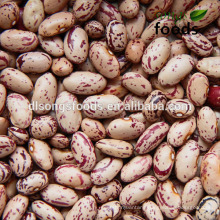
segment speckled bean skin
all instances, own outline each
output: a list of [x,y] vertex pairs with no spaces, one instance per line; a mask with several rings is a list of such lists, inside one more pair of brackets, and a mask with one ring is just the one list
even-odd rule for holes
[[121,158],[127,158],[131,156],[133,152],[133,148],[131,144],[122,140],[112,139],[103,139],[96,142],[95,147],[105,154],[116,157]]
[[[144,103],[144,106],[148,107],[146,109],[144,108],[142,112],[144,115],[147,121],[148,121],[151,123],[156,122],[160,117],[163,112],[162,108],[163,106],[163,110],[166,104],[167,100],[167,99],[164,93],[159,90],[155,90],[151,92]],[[150,109],[149,107],[150,105]]]
[[149,200],[147,200],[147,201],[143,203],[142,207],[142,211],[146,219],[153,220],[163,220],[163,216],[158,206],[153,202]]
[[182,206],[184,211],[188,213],[195,209],[199,202],[202,198],[204,193],[203,187],[201,181],[202,180],[198,177],[196,177],[186,183],[182,196]]
[[52,56],[59,57],[64,55],[64,46],[62,38],[59,36],[48,37],[44,37],[40,35],[38,35],[39,42],[42,49],[48,53],[48,54]]
[[2,84],[0,84],[0,116],[4,110],[6,102],[7,95],[7,91],[4,85]]
[[56,75],[62,77],[66,76],[73,72],[73,64],[65,57],[61,57],[57,58],[54,58],[52,62],[51,71]]
[[62,149],[52,148],[52,153],[54,164],[60,165],[67,164],[76,164],[76,162],[73,154],[71,150],[72,149]]
[[79,169],[79,167],[73,164],[65,164],[56,168],[55,172],[54,173],[54,177],[56,182],[62,185],[76,189],[80,190],[84,190],[88,189],[92,187],[92,184],[91,179],[89,174],[85,173]]
[[120,176],[122,181],[125,182],[131,182],[135,181],[147,173],[150,169],[152,165],[152,159],[151,155],[147,154],[145,155],[139,155],[131,159],[128,163],[124,165],[121,171],[121,175]]
[[158,122],[153,124],[149,127],[147,129],[139,138],[135,147],[136,152],[139,154],[143,154],[147,153],[151,151],[155,148],[160,144],[167,134],[169,130],[169,126],[167,123],[163,122]]
[[17,182],[16,187],[19,193],[20,193],[24,195],[31,195],[36,193],[37,192],[38,192],[47,186],[49,182],[47,173],[43,171],[37,170],[39,171],[33,171],[31,174],[24,178],[19,179]]
[[48,219],[46,220],[51,220],[55,219],[64,220],[64,218],[60,212],[57,209],[41,200],[35,200],[31,205],[32,211],[36,214],[37,218],[42,219],[40,220]]
[[27,52],[32,51],[38,46],[38,39],[36,34],[32,32],[28,31],[19,30],[15,29],[5,30],[0,36],[0,38],[1,46],[5,49],[9,50],[12,52],[23,53]]
[[0,158],[2,158],[12,153],[16,148],[16,144],[14,140],[13,140],[9,137],[5,135],[0,135]]
[[160,145],[156,150],[153,159],[153,169],[155,176],[158,180],[163,181],[167,179],[170,175],[175,161],[175,152],[172,146],[166,142],[165,142],[161,144]]
[[16,69],[12,68],[6,68],[0,72],[0,81],[6,88],[18,93],[23,94],[27,94],[31,92],[33,88],[33,84],[31,80],[27,75],[20,71]]
[[92,43],[89,49],[89,57],[92,63],[99,73],[100,73],[107,78],[109,78],[111,79],[116,77],[119,76],[120,72],[120,66],[118,61],[115,55],[109,50],[105,44],[98,42]]
[[131,19],[138,15],[139,9],[139,1],[137,0],[122,0],[120,1],[119,2],[119,10],[122,16],[128,19]]
[[28,99],[24,96],[17,93],[11,93],[11,94],[7,96],[6,105],[10,113],[10,120],[13,125],[20,128],[27,128],[30,124],[32,120],[32,110],[30,109],[29,108],[30,103]]
[[89,37],[93,39],[101,38],[104,34],[105,30],[102,24],[99,22],[95,20],[92,20],[86,23],[84,28]]
[[107,81],[102,75],[95,73],[94,73],[87,71],[75,71],[77,72],[73,72],[70,76],[66,77],[63,81],[64,86],[66,90],[74,94],[83,95],[92,95],[96,94],[100,92],[106,87]]
[[188,99],[192,102],[193,105],[198,106],[202,106],[205,102],[208,96],[209,81],[207,77],[203,74],[199,73],[196,73],[192,75],[187,84],[187,88],[186,91]]
[[66,207],[73,206],[77,201],[78,200],[78,196],[73,189],[68,188],[64,186],[56,184],[50,184],[40,192],[42,199],[46,202],[54,206]]
[[19,17],[19,8],[17,4],[15,2],[9,1],[10,2],[1,3],[0,8],[0,28],[5,29],[9,29],[13,27],[18,21]]
[[120,202],[116,201],[111,201],[109,202],[108,202],[102,205],[98,208],[96,218],[94,219],[99,220],[104,220],[109,218],[113,220],[119,219],[118,218],[121,214],[121,208],[122,210]]
[[80,64],[84,62],[87,59],[89,47],[88,36],[84,29],[77,25],[76,24],[73,28],[69,30],[66,35],[64,41],[64,51],[67,58],[72,62],[76,64]]
[[119,22],[123,22],[122,17],[120,13],[116,7],[108,2],[103,0],[96,15],[96,19],[101,23],[102,23],[103,26],[107,26],[108,23],[113,20],[118,20]]
[[205,196],[200,202],[196,210],[196,219],[212,220],[218,219],[216,218],[219,217],[219,203],[220,205],[219,197],[215,196]]
[[56,105],[57,103],[58,107],[56,111],[56,115],[57,121],[62,131],[71,134],[75,132],[79,129],[82,119],[81,113],[77,108],[78,101],[76,97],[72,94],[68,92],[64,91],[59,94],[56,100]]
[[142,59],[142,67],[146,73],[150,74],[154,74],[158,72],[164,66],[168,59],[170,55],[171,49],[170,44],[168,39],[164,37],[160,37],[152,41],[144,52]]
[[135,94],[139,96],[145,96],[149,94],[152,90],[152,87],[149,81],[140,74],[133,72],[128,72],[124,74],[122,78],[122,85],[130,91]]
[[5,208],[2,216],[2,220],[8,220],[21,219],[28,207],[29,200],[28,197],[18,194],[12,198],[7,204]]
[[131,112],[138,112],[140,111],[140,107],[145,105],[144,104],[144,103],[146,99],[146,96],[139,96],[132,94],[134,93],[129,93],[129,94],[125,96],[123,101],[125,106],[126,111]]
[[116,179],[113,180],[103,185],[97,186],[99,185],[94,185],[91,190],[91,195],[96,199],[97,203],[105,203],[112,200],[116,199],[119,195],[122,190],[122,186],[120,182]]
[[187,47],[196,54],[202,57],[206,57],[210,55],[213,49],[212,43],[203,35],[199,33],[198,33],[195,35],[194,36],[191,32],[190,34],[183,35],[182,38]]
[[188,142],[181,147],[178,151],[176,155],[175,164],[175,171],[177,179],[184,183],[188,182],[188,181],[194,177],[197,171],[197,163],[200,152],[200,150],[198,144],[193,140],[189,140]]
[[12,174],[12,170],[10,166],[6,163],[2,161],[0,161],[0,184],[3,183],[7,182]]
[[181,16],[181,12],[182,14],[186,11],[191,8],[193,8],[191,7],[195,4],[196,0],[184,0],[180,2],[177,0],[173,0],[173,3],[170,10],[175,15],[178,17]]
[[199,134],[202,139],[207,142],[212,142],[216,139],[217,135],[217,120],[216,116],[214,112],[210,107],[206,106],[202,107],[204,108],[201,108],[198,114],[197,119],[197,126]]
[[[211,0],[205,1],[207,0],[202,0],[190,10],[188,10],[185,17],[184,22],[187,26],[188,22],[190,23],[190,28],[193,27],[197,28],[201,28],[205,27],[209,24],[213,22],[214,20],[218,18],[219,15],[220,5],[218,0]],[[198,21],[192,21],[190,17],[190,13],[195,10],[208,10],[204,17]]]
[[111,181],[120,171],[123,165],[123,160],[119,158],[107,157],[102,160],[98,162],[94,168],[91,173],[91,181],[96,185],[102,185],[107,183]]
[[67,5],[68,1],[69,0],[61,0],[63,1],[55,0],[57,1],[51,0],[45,0],[43,1],[44,7],[44,9],[47,14],[52,14],[60,11]]
[[174,218],[178,216],[180,211],[181,202],[181,198],[179,194],[177,192],[175,187],[171,181],[169,180],[165,180],[167,181],[161,182],[159,183],[155,194],[155,198],[156,202],[159,207],[161,211],[166,217],[170,218]]
[[9,57],[8,53],[7,53],[4,51],[0,50],[0,70],[1,70],[5,68],[9,65]]
[[220,58],[218,57],[207,57],[209,58],[204,58],[198,61],[198,62],[196,66],[197,70],[202,73],[210,77],[217,78],[219,78],[220,76],[220,67],[219,69],[220,63]]
[[172,57],[182,54],[188,54],[189,51],[188,50],[184,42],[182,41],[184,40],[176,40],[170,43],[171,50],[170,54],[170,58],[174,58]]
[[158,79],[161,84],[165,86],[172,86],[178,83],[184,78],[188,75],[193,68],[194,64],[192,57],[186,54],[184,54],[176,56],[169,60],[165,67],[159,72]]
[[48,140],[48,143],[52,146],[58,148],[65,148],[69,146],[69,141],[67,137],[63,134],[60,133],[56,133],[52,138]]
[[180,213],[177,218],[174,219],[176,220],[193,220],[194,218],[189,214],[184,212],[180,212]]
[[122,206],[132,206],[137,205],[144,201],[153,195],[156,190],[157,186],[157,180],[155,177],[148,175],[149,176],[145,176],[131,183],[124,187],[121,193],[120,192],[119,200]]
[[125,140],[130,140],[138,138],[144,131],[145,129],[145,125],[141,122],[138,121],[138,120],[130,118],[120,118],[112,121],[108,126],[106,130],[108,136],[109,136],[114,139]]
[[213,45],[213,46],[217,44],[217,37],[220,32],[220,29],[218,27],[214,25],[210,25],[210,26],[206,28],[206,29],[203,33],[203,34]]
[[22,219],[20,220],[36,220],[36,216],[35,213],[31,212],[26,212],[22,217]]
[[97,205],[95,199],[91,196],[85,196],[78,200],[72,208],[68,213],[65,219],[66,220],[78,219],[79,220],[91,220],[95,219],[95,217],[97,213]]
[[28,175],[31,171],[33,166],[32,159],[30,155],[26,150],[24,147],[19,147],[21,146],[17,147],[15,151],[10,155],[9,162],[11,168],[14,173],[17,177],[24,177]]
[[44,11],[44,7],[42,1],[38,0],[29,0],[26,4],[24,8],[23,15],[23,22],[26,29],[33,32],[37,32],[39,26],[44,19],[45,17]]
[[30,138],[29,141],[28,146],[29,152],[31,156],[34,161],[40,168],[44,170],[48,170],[52,168],[53,166],[53,159],[50,146],[45,142],[44,141],[33,138]]
[[186,119],[181,119],[172,124],[172,125],[167,135],[167,139],[169,144],[170,144],[174,147],[178,147],[186,143],[186,142],[194,131],[195,131],[196,125],[196,120],[194,116],[191,116]]
[[0,214],[1,216],[3,212],[7,202],[6,189],[6,187],[2,184],[0,184]]
[[67,31],[75,24],[75,16],[70,12],[58,12],[46,18],[40,25],[38,29],[38,33],[43,36],[45,37],[49,37],[66,32]]

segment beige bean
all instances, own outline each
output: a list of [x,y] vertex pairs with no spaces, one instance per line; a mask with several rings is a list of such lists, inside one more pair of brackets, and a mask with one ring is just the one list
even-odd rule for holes
[[43,1],[44,7],[44,9],[47,14],[53,14],[62,10],[67,5],[68,1],[69,0],[61,0],[63,1],[55,0],[57,1],[51,0],[45,0]]
[[158,206],[153,202],[149,200],[147,200],[147,201],[143,203],[142,208],[143,213],[146,219],[147,217],[150,220],[163,220],[163,216]]
[[17,194],[16,184],[18,180],[15,176],[12,176],[9,180],[5,185],[6,189],[7,198],[11,199],[13,197]]
[[104,34],[105,30],[102,24],[99,22],[95,20],[92,20],[86,23],[84,28],[89,37],[93,39],[101,38]]
[[4,117],[0,117],[0,135],[6,135],[7,133],[7,131],[10,125],[9,121],[5,118]]
[[51,71],[56,75],[62,77],[66,76],[73,72],[73,65],[68,59],[64,57],[59,57],[61,58],[54,58],[52,62]]
[[26,212],[23,216],[21,220],[36,220],[36,216],[35,213],[31,212]]
[[0,214],[1,216],[3,212],[7,202],[6,189],[6,188],[2,183],[0,186]]
[[213,46],[217,44],[217,37],[220,32],[220,29],[217,27],[213,25],[210,25],[203,33],[203,34],[213,45]]
[[180,212],[180,213],[177,218],[174,219],[176,220],[193,220],[194,218],[189,214],[184,212]]
[[54,147],[59,148],[65,148],[69,146],[69,141],[67,137],[63,134],[59,133],[56,133],[51,139],[49,139],[48,143]]
[[7,91],[4,85],[2,84],[0,84],[0,116],[4,110],[6,102],[7,92]]
[[11,176],[12,174],[12,170],[10,166],[8,166],[10,165],[2,161],[0,161],[0,184],[3,183],[7,182]]
[[0,50],[0,70],[2,70],[7,67],[9,66],[9,57],[8,53],[7,53],[4,51]]
[[[183,41],[184,40],[176,40],[170,43],[171,50],[170,54],[170,58],[174,58],[172,57],[183,54],[188,54],[189,51],[188,50],[186,46]],[[189,0],[191,1],[193,0]]]
[[3,158],[7,156],[13,152],[14,152],[16,148],[16,144],[14,140],[13,140],[9,137],[5,135],[0,135],[0,158]]
[[123,102],[124,102],[125,110],[129,112],[138,112],[143,108],[140,108],[144,106],[145,99],[146,101],[146,96],[142,97],[144,96],[138,96],[131,93],[129,93],[129,94],[125,96]]
[[119,2],[119,10],[122,16],[128,19],[131,19],[138,15],[140,5],[139,7],[139,1],[137,0],[124,0]]
[[51,151],[53,158],[54,164],[60,165],[67,164],[76,164],[76,162],[73,154],[71,150],[72,149],[62,149],[52,148],[52,151]]
[[91,61],[89,57],[87,57],[87,59],[82,63],[78,65],[77,66],[77,70],[80,71],[85,71],[96,72],[96,70]]

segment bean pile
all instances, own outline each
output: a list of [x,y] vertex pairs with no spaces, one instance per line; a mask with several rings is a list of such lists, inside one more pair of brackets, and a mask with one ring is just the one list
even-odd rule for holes
[[127,0],[114,1],[100,0],[1,0],[0,7],[0,215],[3,220],[126,220],[161,220],[165,219],[188,220],[220,220],[220,0]]

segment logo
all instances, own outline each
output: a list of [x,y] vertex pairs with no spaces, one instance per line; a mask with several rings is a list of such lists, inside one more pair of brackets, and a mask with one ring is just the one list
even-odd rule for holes
[[[154,26],[156,30],[156,34],[159,34],[159,30],[162,34],[167,35],[170,33],[170,32],[175,35],[182,34],[189,34],[190,32],[194,35],[197,34],[197,31],[194,26],[190,28],[190,24],[188,21],[187,26],[185,26],[181,27],[181,28],[176,25],[171,28],[171,29],[167,26],[160,27],[160,22],[157,22],[155,26]],[[202,20],[207,12],[207,10],[195,10],[190,13],[190,17],[193,22]],[[181,12],[179,17],[174,15],[174,13],[171,14],[170,12],[168,13],[163,14],[165,15],[161,15],[157,14],[157,18],[161,17],[161,19],[165,18],[166,17],[169,19],[173,19],[175,23],[175,25],[177,21],[183,19],[183,21],[186,17],[186,15]]]

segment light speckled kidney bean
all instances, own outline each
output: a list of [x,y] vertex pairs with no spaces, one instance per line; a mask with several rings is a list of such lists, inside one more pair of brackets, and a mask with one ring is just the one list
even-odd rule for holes
[[217,37],[220,32],[220,29],[217,27],[213,25],[210,25],[203,33],[204,36],[214,45],[218,44],[217,43]]
[[195,108],[194,106],[189,100],[185,99],[174,99],[169,101],[168,101],[166,105],[166,110],[169,115],[175,118],[186,118],[190,116],[194,113]]
[[18,192],[24,195],[31,195],[36,193],[37,192],[38,192],[47,186],[49,182],[47,173],[39,170],[37,171],[33,171],[31,174],[24,178],[21,178],[18,180],[16,185]]
[[141,107],[144,106],[144,103],[146,99],[146,96],[143,97],[135,95],[131,93],[129,93],[129,94],[125,96],[123,101],[125,106],[126,111],[131,112],[139,112]]
[[168,58],[173,58],[175,56],[182,54],[188,54],[188,50],[186,46],[183,41],[184,40],[176,40],[170,43],[171,50],[170,53],[170,57]]
[[123,167],[121,171],[121,175],[120,176],[122,181],[125,182],[132,182],[138,179],[147,173],[150,169],[152,165],[152,157],[148,154],[144,155],[140,155],[133,158],[126,164]]
[[69,149],[60,149],[52,148],[52,153],[54,164],[60,165],[67,164],[76,164],[76,162],[73,154],[71,150]]
[[52,59],[48,54],[40,52],[30,52],[22,54],[17,58],[16,63],[16,65],[19,70],[25,73],[43,73],[49,70],[49,69],[52,64]]
[[78,196],[73,189],[68,188],[61,185],[55,184],[50,184],[40,192],[42,199],[46,202],[50,204],[55,206],[66,207],[72,206],[77,202],[78,198]]
[[220,63],[220,57],[207,57],[209,58],[204,58],[198,61],[197,65],[196,66],[197,70],[202,73],[210,77],[217,78],[219,78],[220,76],[220,67],[219,69]]
[[31,212],[26,212],[23,216],[21,220],[36,220],[36,216],[35,213]]
[[130,140],[134,139],[138,137],[144,132],[145,128],[145,127],[143,123],[135,119],[129,118],[120,118],[112,121],[108,126],[106,130],[108,136],[109,136],[114,139],[125,140]]
[[120,171],[123,165],[123,160],[119,158],[107,157],[102,160],[98,162],[94,168],[91,173],[91,181],[96,185],[102,185],[107,183],[111,181]]
[[0,116],[4,110],[6,101],[7,93],[7,91],[4,85],[0,84]]
[[164,19],[159,18],[150,23],[144,30],[141,36],[142,40],[147,44],[151,43],[153,40],[159,37],[163,37],[168,36],[163,34],[162,33],[160,30],[157,35],[156,28],[155,29],[156,23],[158,23],[159,22],[161,27],[166,26],[171,29],[175,24],[174,25],[174,20],[170,18],[167,18],[167,15]]
[[199,73],[196,73],[192,75],[187,84],[187,88],[186,91],[188,99],[192,102],[193,105],[198,106],[202,106],[205,102],[208,96],[209,81],[207,77],[203,74]]
[[204,141],[200,136],[197,129],[196,131],[195,129],[195,131],[192,136],[192,139],[196,141],[198,144],[201,151],[208,151],[210,148],[212,144],[212,141],[211,143],[209,142]]
[[211,196],[207,195],[209,196],[204,197],[200,202],[197,208],[196,209],[196,219],[210,220],[214,220],[218,218],[219,216],[219,206],[220,202],[218,197],[216,196]]
[[0,158],[1,158],[5,157],[13,152],[16,148],[16,144],[14,140],[13,140],[9,137],[5,135],[0,135]]
[[[189,22],[190,29],[191,28],[193,27],[199,29],[204,27],[211,23],[216,19],[217,19],[219,15],[218,11],[219,13],[220,8],[219,1],[217,0],[210,1],[202,0],[190,10],[189,10],[186,12],[184,20],[183,20],[186,26]],[[192,21],[190,14],[190,13],[195,10],[207,10],[207,12],[203,18],[199,20],[195,21]]]
[[55,219],[64,220],[63,216],[62,215],[57,209],[41,200],[37,200],[33,202],[32,202],[31,206],[32,210],[36,215],[37,217],[38,218],[42,220],[46,219],[51,220]]
[[6,135],[7,134],[7,130],[9,127],[9,122],[6,118],[2,117],[0,117],[0,135]]
[[2,161],[0,161],[0,183],[4,183],[8,181],[12,174],[12,170],[10,166],[6,163]]
[[184,183],[188,182],[188,181],[194,177],[197,171],[197,164],[200,151],[198,144],[193,140],[189,140],[179,149],[176,155],[175,164],[175,171],[177,179]]
[[51,0],[45,0],[43,1],[44,7],[44,9],[47,14],[52,14],[60,11],[67,5],[68,1],[69,0],[61,0],[63,1],[55,0],[57,1]]
[[208,142],[212,142],[216,139],[217,135],[217,120],[216,116],[214,112],[210,107],[206,106],[202,108],[201,108],[198,114],[197,119],[197,125],[198,131],[200,135],[200,136],[204,141]]
[[146,219],[153,220],[163,220],[163,216],[158,206],[153,202],[149,200],[145,202],[144,202],[142,206],[142,211]]
[[92,187],[92,183],[91,180],[90,175],[81,171],[77,165],[71,164],[65,164],[56,168],[54,175],[55,181],[60,184],[66,186],[76,189],[80,190],[84,190],[88,189]]
[[152,91],[152,87],[149,81],[140,74],[133,72],[128,72],[124,74],[122,78],[122,85],[130,91],[139,96],[145,96],[151,92]]
[[97,141],[95,147],[101,151],[103,153],[112,156],[120,158],[127,158],[131,156],[133,152],[133,148],[131,144],[125,141],[113,139],[104,139]]
[[188,75],[193,68],[194,64],[192,57],[186,54],[184,54],[176,56],[169,60],[165,67],[159,72],[158,79],[161,84],[165,86],[172,86],[178,83],[184,78]]
[[1,44],[2,47],[13,52],[24,53],[24,52],[28,52],[33,50],[37,47],[38,43],[38,40],[37,35],[32,32],[28,31],[19,30],[15,29],[11,29],[3,32],[2,33],[0,36],[0,40]]
[[38,0],[28,0],[28,1],[25,5],[23,13],[23,23],[26,29],[33,32],[37,32],[39,26],[44,19],[45,17],[44,11],[44,7],[42,1]]
[[74,133],[72,137],[71,146],[72,151],[77,164],[80,169],[81,170],[85,172],[90,172],[94,167],[96,163],[96,157],[95,150],[93,144],[89,138],[85,133],[79,131],[75,133]]
[[145,45],[142,39],[133,39],[135,40],[130,40],[128,44],[127,45],[125,53],[126,59],[132,62],[133,63],[138,63],[140,62],[143,55],[145,49]]
[[68,213],[65,219],[66,220],[78,219],[79,220],[91,220],[95,219],[95,217],[97,213],[97,205],[95,199],[91,196],[87,196],[89,195],[85,196],[76,202],[74,206],[72,208]]
[[31,80],[27,75],[20,71],[16,69],[12,68],[6,68],[0,72],[0,81],[6,88],[18,93],[22,94],[26,94],[32,91],[33,89],[33,84]]
[[1,216],[3,212],[7,202],[6,189],[4,185],[2,184],[0,184],[0,214]]
[[[95,96],[90,96],[83,101],[84,109],[83,111],[86,116],[92,118],[96,119],[111,118],[116,116],[123,112],[123,103],[117,96],[111,95],[93,95]],[[95,102],[95,106],[94,104]],[[110,102],[110,106],[109,104]]]
[[139,154],[143,154],[147,153],[151,151],[155,148],[160,144],[167,134],[169,130],[169,126],[167,123],[163,122],[158,122],[153,124],[149,127],[147,129],[139,138],[135,147],[136,152]]
[[180,211],[181,202],[181,198],[177,192],[175,187],[171,181],[169,180],[165,180],[167,181],[161,182],[159,183],[155,194],[155,198],[156,202],[159,207],[161,211],[166,217],[170,218],[174,218],[178,216]]
[[174,219],[176,220],[193,220],[194,219],[190,214],[183,212],[181,212],[178,216],[178,217]]
[[74,94],[85,95],[91,95],[96,94],[102,91],[106,86],[107,82],[105,78],[103,76],[99,74],[86,71],[75,71],[77,72],[73,72],[70,76],[66,77],[63,81],[64,86],[66,90]]
[[20,177],[24,177],[28,175],[31,172],[33,164],[32,161],[31,157],[24,147],[17,147],[15,151],[11,154],[9,159],[9,163],[13,172],[14,172],[16,176]]
[[82,131],[93,141],[97,141],[101,139],[105,138],[106,134],[105,128],[104,127],[100,121],[88,118],[84,118],[82,121],[81,126]]
[[68,75],[73,72],[73,65],[68,59],[64,57],[59,57],[61,58],[55,58],[53,59],[51,69],[54,74],[58,76],[63,77]]
[[69,141],[67,137],[63,134],[59,133],[57,133],[50,139],[48,140],[50,141],[48,141],[50,145],[54,146],[52,147],[61,148],[65,148],[69,146]]
[[145,72],[149,74],[154,74],[158,72],[164,66],[168,59],[170,55],[171,49],[170,44],[168,39],[164,37],[160,37],[152,41],[144,52],[142,59],[142,67]]
[[9,57],[8,53],[7,53],[4,51],[0,50],[0,70],[1,70],[7,67],[8,65],[9,67]]
[[87,57],[87,59],[82,63],[77,65],[77,70],[80,71],[85,71],[96,72],[96,70],[91,61],[89,57]]
[[105,44],[98,42],[92,43],[89,49],[89,57],[92,63],[99,73],[100,73],[107,78],[109,78],[111,79],[116,77],[119,76],[120,72],[120,66],[118,61],[115,55],[109,50]]
[[173,14],[179,18],[179,17],[184,15],[182,14],[189,9],[192,8],[196,1],[197,0],[184,0],[180,2],[178,0],[174,0],[170,10]]
[[121,214],[121,208],[122,210],[120,202],[116,201],[111,201],[109,202],[108,202],[102,205],[98,208],[96,218],[94,219],[99,220],[111,219],[114,220],[118,219],[118,218]]
[[93,39],[101,38],[104,34],[105,30],[102,24],[99,22],[95,20],[92,20],[86,23],[84,28],[89,37]]
[[155,175],[158,180],[163,181],[167,179],[170,175],[174,164],[175,158],[175,152],[172,146],[170,145],[166,142],[164,142],[156,149],[153,160],[153,170]]
[[18,21],[19,17],[19,8],[17,4],[14,2],[11,1],[3,3],[0,6],[0,28],[5,29],[9,29],[13,27]]
[[151,123],[156,122],[160,117],[164,109],[164,107],[166,104],[167,99],[164,93],[159,90],[156,90],[152,91],[146,100],[144,104],[145,107],[147,107],[142,110],[144,111],[142,111],[147,121],[148,121]]
[[119,5],[119,10],[122,16],[128,19],[131,19],[138,15],[140,5],[139,7],[139,1],[137,0],[123,0],[118,3]]
[[5,208],[2,216],[2,220],[19,219],[21,219],[28,207],[29,200],[28,197],[19,194],[15,196],[7,203],[7,204]]
[[49,37],[66,32],[67,31],[75,24],[75,18],[72,12],[58,12],[46,18],[40,25],[38,29],[38,33],[43,36],[45,37]]
[[199,177],[196,177],[186,183],[182,196],[182,206],[184,211],[186,212],[190,212],[195,209],[199,202],[202,198],[204,193],[203,187],[201,181]]
[[10,120],[13,125],[20,128],[27,128],[30,124],[32,120],[32,110],[28,107],[30,107],[30,103],[28,99],[24,96],[17,93],[11,93],[11,94],[7,96],[7,98],[6,105],[10,113]]
[[186,34],[182,36],[182,38],[187,47],[196,54],[203,57],[206,57],[210,55],[213,49],[212,43],[203,35],[199,33],[195,34],[197,35],[190,33],[191,34]]
[[100,186],[96,185],[93,186],[91,190],[91,195],[96,199],[97,203],[105,203],[112,200],[116,199],[119,195],[122,190],[122,186],[120,182],[116,179],[112,180],[112,181]]
[[103,0],[96,15],[96,19],[101,23],[102,23],[103,26],[107,26],[108,23],[113,20],[118,20],[119,22],[123,22],[122,16],[121,15],[117,8],[113,5],[108,2]]
[[39,42],[42,49],[43,49],[49,54],[56,57],[59,57],[64,55],[64,46],[62,38],[59,36],[48,37],[44,37],[40,35],[38,35]]
[[194,116],[187,117],[189,118],[179,120],[172,124],[167,136],[168,143],[175,147],[178,147],[184,144],[188,140],[191,135],[195,130],[196,126],[196,120]]
[[79,129],[82,119],[81,113],[77,108],[78,101],[76,97],[72,94],[68,92],[64,91],[65,92],[60,93],[57,98],[56,101],[57,106],[56,115],[57,121],[61,129],[65,132],[71,134],[75,132]]
[[78,64],[82,63],[87,59],[89,47],[88,36],[84,29],[77,25],[76,25],[68,32],[67,33],[64,40],[64,51],[67,58],[72,62],[76,64]]
[[153,195],[156,190],[157,186],[157,180],[155,177],[148,175],[149,176],[145,176],[136,181],[131,183],[124,187],[121,193],[120,192],[119,200],[122,206],[132,206],[137,205],[144,201]]

